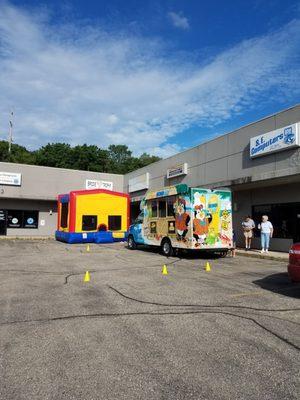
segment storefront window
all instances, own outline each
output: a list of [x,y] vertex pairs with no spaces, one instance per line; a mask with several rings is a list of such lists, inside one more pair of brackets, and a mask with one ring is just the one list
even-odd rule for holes
[[24,211],[23,218],[23,228],[37,229],[38,227],[38,212],[36,211]]
[[23,215],[22,211],[18,210],[8,210],[7,221],[7,227],[10,228],[20,228],[22,227],[23,219]]
[[140,202],[132,202],[130,206],[130,213],[131,223],[133,223],[140,213]]
[[38,228],[38,226],[39,212],[34,210],[35,211],[23,210],[8,210],[7,213],[7,227],[10,228],[36,229]]
[[[253,218],[257,225],[261,220],[262,215],[267,215],[269,219],[273,225],[274,229],[273,237],[276,238],[292,239],[296,241],[300,239],[300,203],[286,203],[282,204],[263,205],[253,206],[252,213]],[[259,232],[260,231],[256,230],[256,235],[259,236]]]

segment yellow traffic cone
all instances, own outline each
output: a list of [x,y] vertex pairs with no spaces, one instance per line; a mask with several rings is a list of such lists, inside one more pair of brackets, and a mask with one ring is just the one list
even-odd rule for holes
[[90,280],[90,275],[89,271],[86,271],[84,278],[84,282],[89,282]]
[[211,270],[211,268],[209,262],[207,262],[206,265],[205,271],[208,272],[212,271]]
[[90,245],[88,243],[86,250],[88,253],[90,250]]
[[162,271],[162,275],[168,275],[168,273],[167,266],[165,265],[163,265]]

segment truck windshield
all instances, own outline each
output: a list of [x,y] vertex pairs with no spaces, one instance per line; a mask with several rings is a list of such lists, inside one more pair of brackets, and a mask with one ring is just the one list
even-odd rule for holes
[[138,216],[134,222],[136,224],[144,223],[143,222],[144,213],[142,211]]

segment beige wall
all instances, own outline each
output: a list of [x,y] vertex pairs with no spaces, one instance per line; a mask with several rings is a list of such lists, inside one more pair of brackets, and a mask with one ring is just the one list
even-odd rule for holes
[[[7,236],[48,236],[54,235],[57,220],[56,201],[58,194],[68,193],[73,190],[80,190],[85,189],[86,179],[100,180],[113,182],[113,190],[123,192],[123,175],[118,175],[93,172],[53,168],[0,162],[0,172],[7,172],[22,173],[22,179],[21,186],[14,186],[0,185],[0,209],[33,210],[39,210],[39,225],[38,229],[19,229],[7,228]],[[44,220],[44,226],[40,223]]]
[[85,189],[85,185],[86,179],[101,180],[113,182],[113,190],[123,192],[123,176],[121,175],[83,171],[45,167],[20,164],[6,163],[0,162],[0,172],[7,172],[22,173],[22,182],[21,186],[10,186],[0,185],[0,198],[16,198],[46,200],[52,200],[56,199],[58,194],[67,193],[73,190],[80,190]]
[[[125,175],[124,180],[124,191],[128,191],[128,179],[150,172],[150,189],[158,189],[164,186],[180,183],[185,183],[191,186],[206,186],[210,187],[223,186],[229,186],[237,184],[239,180],[257,182],[284,176],[300,175],[300,149],[296,148],[251,159],[249,154],[250,150],[250,138],[300,121],[300,104],[288,109],[258,121],[195,147]],[[188,162],[188,175],[170,179],[166,179],[167,169],[185,162]]]

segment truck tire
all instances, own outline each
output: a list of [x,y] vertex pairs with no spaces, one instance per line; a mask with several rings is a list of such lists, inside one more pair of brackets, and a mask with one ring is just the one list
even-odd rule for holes
[[228,252],[228,250],[223,250],[220,254],[221,258],[225,258],[227,256]]
[[127,240],[128,248],[131,250],[135,250],[137,247],[137,245],[134,239],[133,235],[129,235]]
[[161,250],[162,254],[166,256],[167,257],[171,257],[173,254],[173,248],[170,239],[166,238],[164,238],[161,243]]

